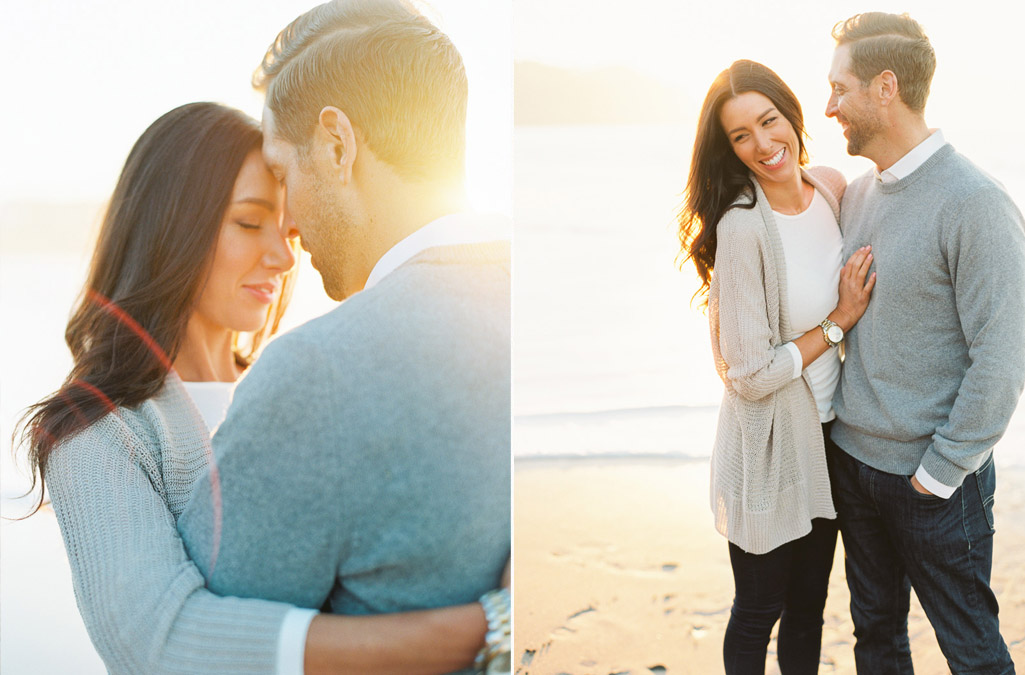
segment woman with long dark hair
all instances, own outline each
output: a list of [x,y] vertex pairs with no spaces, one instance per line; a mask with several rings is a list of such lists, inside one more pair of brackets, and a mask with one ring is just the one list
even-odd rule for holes
[[209,432],[224,416],[233,383],[253,359],[262,343],[276,330],[291,291],[295,252],[281,188],[263,162],[259,124],[236,110],[212,103],[192,103],[168,112],[144,131],[129,155],[103,221],[87,281],[65,333],[74,366],[59,391],[28,409],[21,430],[33,470],[33,488],[48,489],[69,556],[77,602],[92,640],[111,673],[301,673],[390,672],[444,673],[471,665],[488,625],[479,603],[427,611],[369,617],[333,616],[264,600],[218,597],[204,588],[203,578],[186,553],[174,525],[197,481],[208,469]]
[[876,275],[867,276],[873,254],[863,248],[842,265],[839,208],[846,182],[838,171],[822,167],[802,169],[807,162],[802,111],[794,94],[772,69],[743,59],[717,75],[702,105],[680,221],[682,255],[694,262],[702,283],[697,295],[706,295],[715,365],[725,387],[712,457],[711,503],[717,530],[728,538],[736,591],[723,647],[726,674],[763,673],[772,625],[781,618],[777,653],[782,674],[817,673],[825,599],[837,533],[826,462],[832,395],[839,378],[843,333],[851,329],[866,309]]

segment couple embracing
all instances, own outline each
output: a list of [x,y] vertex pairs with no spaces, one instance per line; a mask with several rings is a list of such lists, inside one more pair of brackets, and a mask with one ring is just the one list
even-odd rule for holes
[[847,186],[839,171],[806,165],[802,108],[787,85],[767,66],[739,60],[716,78],[703,104],[681,220],[681,241],[699,271],[707,297],[715,364],[726,386],[712,459],[712,506],[718,530],[728,538],[736,591],[723,648],[726,674],[763,673],[770,633],[778,619],[778,664],[783,675],[817,672],[827,588],[838,529],[843,538],[858,672],[865,675],[913,673],[907,626],[910,590],[915,588],[952,673],[1006,675],[1015,669],[999,630],[997,601],[990,586],[995,478],[992,451],[1008,424],[1025,384],[1025,234],[1022,216],[1003,188],[925,123],[924,110],[936,61],[930,42],[917,22],[907,16],[872,12],[837,23],[826,114],[842,124],[849,154],[870,158],[876,168]]
[[[510,251],[507,221],[466,213],[463,185],[467,83],[461,59],[451,40],[403,0],[334,0],[302,14],[276,37],[253,80],[266,97],[262,126],[239,112],[210,102],[184,105],[154,121],[131,150],[106,213],[85,288],[65,333],[75,365],[61,389],[29,410],[22,430],[37,477],[48,489],[70,559],[76,599],[90,637],[111,673],[446,672],[499,667],[508,654],[509,464]],[[278,338],[255,360],[257,350],[276,330],[293,282],[297,237],[340,307]]]

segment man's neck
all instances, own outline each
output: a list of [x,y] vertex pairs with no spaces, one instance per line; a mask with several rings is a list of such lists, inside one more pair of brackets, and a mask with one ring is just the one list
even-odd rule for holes
[[915,114],[908,114],[894,123],[887,131],[877,137],[872,144],[871,154],[866,153],[866,157],[872,160],[876,165],[878,171],[882,172],[888,169],[928,137],[931,132],[923,116]]
[[375,207],[370,214],[374,227],[374,245],[368,260],[368,274],[381,257],[402,240],[434,220],[446,215],[467,210],[467,201],[462,186],[454,187],[433,185],[407,184],[388,190],[386,199],[383,193],[380,198],[374,200]]

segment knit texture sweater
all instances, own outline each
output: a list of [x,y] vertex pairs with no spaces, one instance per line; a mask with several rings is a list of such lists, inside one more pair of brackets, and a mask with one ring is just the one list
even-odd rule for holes
[[274,340],[240,382],[226,418],[213,438],[217,482],[204,477],[178,524],[189,551],[217,594],[260,597],[347,614],[374,614],[471,602],[497,585],[510,550],[510,247],[506,242],[428,248],[334,310]]
[[867,311],[847,337],[847,357],[834,403],[838,418],[831,435],[843,450],[866,464],[888,473],[910,475],[921,465],[931,477],[952,488],[960,485],[964,477],[984,464],[1008,424],[1025,384],[1025,236],[1022,215],[1003,188],[947,143],[911,174],[893,183],[880,183],[870,173],[852,182],[843,201],[845,256],[860,246],[872,244],[877,282]]
[[111,673],[139,674],[202,673],[274,673],[278,634],[288,605],[260,600],[218,597],[205,588],[202,575],[186,554],[175,524],[195,485],[208,469],[209,434],[177,375],[171,373],[158,395],[134,408],[120,408],[58,445],[48,463],[45,478],[69,558],[76,601],[92,642]]
[[[824,442],[816,404],[806,373],[795,379],[793,355],[783,345],[797,336],[790,323],[783,247],[771,208],[760,186],[752,178],[755,188],[755,208],[730,208],[717,225],[717,249],[709,293],[708,309],[715,366],[725,385],[711,461],[711,504],[717,530],[746,552],[763,554],[810,532],[812,518],[835,518],[825,458]],[[802,174],[825,198],[837,219],[845,182],[839,171],[818,166]],[[738,197],[737,204],[750,204],[750,193]]]

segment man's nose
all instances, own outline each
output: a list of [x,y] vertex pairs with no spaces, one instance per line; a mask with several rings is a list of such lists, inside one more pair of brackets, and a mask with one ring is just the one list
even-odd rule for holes
[[835,94],[831,94],[827,102],[827,105],[825,111],[825,115],[828,117],[835,117],[837,113],[837,98]]

